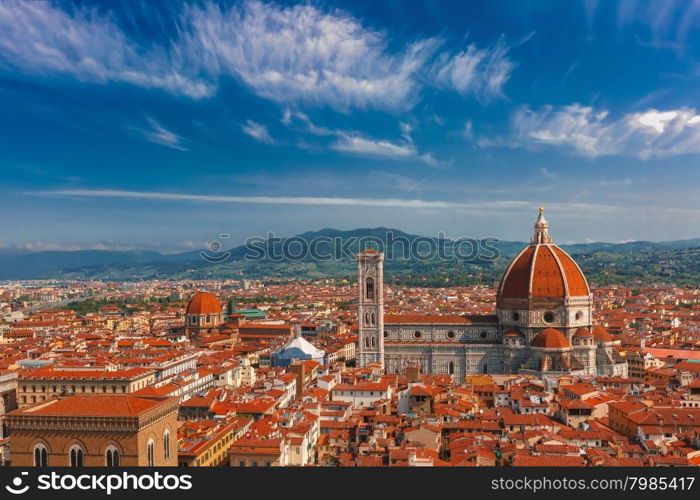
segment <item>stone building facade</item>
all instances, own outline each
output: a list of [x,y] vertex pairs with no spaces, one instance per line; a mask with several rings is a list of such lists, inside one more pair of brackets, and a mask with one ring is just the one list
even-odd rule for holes
[[92,396],[72,396],[43,402],[10,412],[7,416],[6,423],[10,431],[11,453],[11,465],[23,467],[38,466],[177,466],[177,398],[155,398],[126,395],[96,395]]

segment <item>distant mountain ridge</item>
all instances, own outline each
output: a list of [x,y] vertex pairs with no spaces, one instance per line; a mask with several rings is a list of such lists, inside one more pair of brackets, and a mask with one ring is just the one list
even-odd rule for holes
[[[197,250],[169,255],[150,250],[80,250],[74,251],[0,252],[0,280],[59,278],[128,280],[154,278],[281,278],[352,277],[355,267],[351,257],[319,261],[311,256],[298,260],[268,258],[254,261],[245,258],[254,254],[249,246],[241,245],[228,250],[230,255],[222,262],[205,260]],[[560,246],[574,257],[591,279],[632,279],[636,276],[654,281],[695,279],[696,271],[700,276],[700,238],[660,242],[638,241],[622,243],[580,243]],[[528,243],[515,241],[496,241],[491,244],[502,254],[496,260],[476,259],[470,262],[443,261],[434,259],[428,261],[388,259],[386,265],[387,274],[405,282],[420,284],[430,275],[429,282],[447,283],[497,280],[509,260]],[[341,245],[348,243],[346,250],[353,253],[359,250],[358,239],[371,237],[385,242],[391,232],[394,239],[404,239],[412,243],[419,239],[436,242],[438,238],[415,235],[396,229],[379,227],[342,230],[327,228],[307,232],[275,242],[270,248],[277,251],[294,240],[308,242],[321,238],[339,241]],[[334,251],[333,244],[323,242],[315,247],[324,256]],[[269,242],[260,239],[258,247],[267,247]],[[210,254],[218,258],[225,254],[221,251]]]

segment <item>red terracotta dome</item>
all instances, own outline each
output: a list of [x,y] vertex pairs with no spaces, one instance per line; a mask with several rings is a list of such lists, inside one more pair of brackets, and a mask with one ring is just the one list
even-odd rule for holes
[[215,315],[221,314],[222,310],[221,305],[217,298],[212,293],[206,292],[198,292],[191,299],[187,307],[186,314],[190,315],[204,315],[208,314]]
[[500,295],[504,298],[526,299],[531,298],[543,299],[562,298],[569,296],[588,296],[590,292],[585,278],[578,266],[568,254],[555,245],[530,245],[523,250],[513,261],[505,273],[501,282]]
[[543,348],[569,348],[570,344],[568,340],[559,330],[552,328],[548,328],[542,331],[531,341],[531,346]]
[[530,245],[523,249],[513,260],[505,272],[503,276],[499,290],[499,298],[512,299],[561,299],[572,296],[577,297],[586,297],[591,294],[586,280],[581,270],[572,258],[558,246],[554,245],[548,231],[548,225],[540,209],[540,216],[535,224],[535,234]]
[[520,331],[516,329],[509,329],[506,333],[505,331],[504,337],[522,337],[522,335]]
[[590,337],[594,336],[592,334],[587,328],[583,327],[579,327],[574,334],[573,337]]
[[604,342],[613,342],[613,339],[609,332],[605,327],[598,325],[593,325],[591,331],[592,329],[592,335],[598,340]]

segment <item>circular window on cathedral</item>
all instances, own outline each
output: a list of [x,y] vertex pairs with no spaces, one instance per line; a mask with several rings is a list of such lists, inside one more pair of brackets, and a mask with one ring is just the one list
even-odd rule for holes
[[578,321],[580,321],[583,317],[583,312],[581,311],[577,311],[575,315],[575,319]]
[[515,321],[519,321],[520,319],[520,313],[516,312],[512,313],[512,319]]
[[481,339],[486,339],[488,337],[488,333],[486,331],[482,331],[479,335]]
[[384,338],[388,338],[389,335],[387,331],[384,331],[383,334]]
[[414,338],[419,339],[422,337],[422,333],[419,331],[415,331],[413,335],[414,335]]
[[553,312],[549,311],[545,313],[543,317],[545,323],[550,323],[554,322],[555,318],[555,316]]
[[451,340],[455,338],[455,332],[453,331],[448,331],[446,335],[448,339],[450,339]]

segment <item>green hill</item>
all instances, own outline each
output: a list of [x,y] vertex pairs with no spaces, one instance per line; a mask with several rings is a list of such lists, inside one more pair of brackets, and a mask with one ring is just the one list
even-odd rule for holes
[[[328,277],[353,279],[356,271],[353,255],[362,248],[379,248],[385,252],[385,273],[388,280],[401,284],[431,286],[461,285],[497,282],[511,259],[525,246],[525,242],[493,241],[466,260],[452,259],[456,245],[452,241],[410,234],[399,230],[381,227],[369,229],[341,230],[326,228],[275,241],[256,241],[253,246],[238,246],[225,252],[209,253],[209,261],[196,252],[167,255],[152,251],[56,251],[0,255],[0,280],[51,278],[133,280],[156,278],[193,279],[241,278],[260,279],[296,278],[307,279]],[[592,243],[561,245],[580,265],[590,282],[603,284],[639,281],[696,284],[700,281],[700,239],[664,242]],[[463,254],[470,254],[471,246],[467,241],[457,246]],[[412,259],[408,247],[424,256],[431,254],[427,259]],[[384,241],[395,241],[392,248],[383,248]],[[441,248],[443,253],[438,255],[436,248]]]

